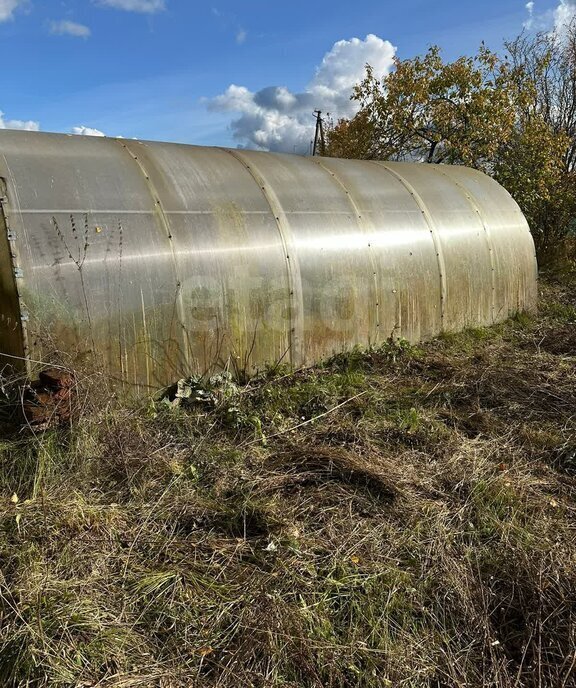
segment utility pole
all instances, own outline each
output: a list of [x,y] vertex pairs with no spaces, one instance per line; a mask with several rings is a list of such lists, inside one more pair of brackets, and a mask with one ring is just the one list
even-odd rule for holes
[[316,126],[315,135],[312,154],[313,156],[325,154],[325,143],[322,113],[320,110],[315,110],[314,114],[316,117]]

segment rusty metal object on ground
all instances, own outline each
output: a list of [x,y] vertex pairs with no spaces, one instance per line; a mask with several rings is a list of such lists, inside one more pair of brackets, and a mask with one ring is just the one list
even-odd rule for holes
[[296,368],[357,346],[377,346],[391,337],[417,342],[444,332],[493,324],[536,306],[537,274],[534,246],[525,218],[511,196],[492,179],[472,169],[443,165],[345,160],[106,138],[82,137],[0,130],[0,364],[10,363],[32,375],[37,361],[56,360],[62,351],[74,367],[91,360],[112,377],[145,392],[194,375],[226,370],[245,376],[279,361]]
[[76,380],[74,375],[70,371],[54,368],[49,368],[39,372],[39,379],[25,388],[22,407],[25,421],[31,425],[42,428],[52,426],[60,425],[73,419],[77,412]]

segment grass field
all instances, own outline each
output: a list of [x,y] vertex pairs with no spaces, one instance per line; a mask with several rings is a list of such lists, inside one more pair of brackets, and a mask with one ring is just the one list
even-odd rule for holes
[[80,380],[81,419],[70,427],[39,432],[3,430],[0,446],[0,686],[25,686],[333,688],[529,686],[568,688],[576,682],[576,282],[544,283],[539,317],[520,316],[500,326],[447,336],[415,348],[397,342],[376,350],[339,356],[319,367],[290,374],[277,371],[241,387],[217,379],[200,391],[206,400],[175,405],[149,399],[140,406],[123,404],[103,393],[101,380]]

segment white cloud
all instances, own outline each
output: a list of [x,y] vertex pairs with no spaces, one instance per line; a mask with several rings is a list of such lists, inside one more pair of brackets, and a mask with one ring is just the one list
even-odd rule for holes
[[72,128],[71,133],[75,135],[88,136],[102,137],[106,136],[106,134],[97,129],[88,127],[82,125],[80,126],[76,126]]
[[164,10],[166,6],[165,0],[96,0],[97,4],[102,6],[106,6],[122,10],[136,12],[152,14]]
[[390,43],[370,33],[364,40],[356,38],[338,41],[324,57],[314,76],[305,90],[300,93],[293,93],[283,86],[272,86],[253,92],[242,86],[231,84],[224,93],[208,101],[208,107],[215,111],[239,113],[239,117],[232,120],[231,127],[234,139],[244,146],[268,150],[303,153],[307,151],[314,131],[313,110],[320,109],[324,114],[329,113],[333,119],[352,116],[358,111],[358,104],[350,99],[353,86],[363,78],[367,62],[373,67],[376,75],[383,76],[389,72],[393,64],[396,48]]
[[551,31],[561,35],[565,32],[567,26],[576,19],[576,0],[560,0],[555,8],[549,9],[540,13],[536,12],[536,2],[530,1],[525,5],[528,12],[528,19],[523,23],[524,29],[544,32]]
[[236,43],[240,45],[244,44],[248,35],[247,31],[238,20],[237,15],[233,12],[224,11],[214,6],[210,8],[212,15],[215,17],[220,29],[227,33],[232,32]]
[[576,0],[561,0],[554,12],[554,29],[560,33],[576,18]]
[[67,20],[62,20],[58,21],[54,20],[49,22],[49,32],[55,35],[68,35],[76,37],[87,38],[91,35],[91,31],[88,26]]
[[[0,110],[0,129],[12,129],[30,131],[39,131],[40,127],[39,122],[30,120],[26,121],[13,119],[9,120],[4,118],[4,113]],[[69,132],[75,135],[103,137],[107,135],[98,129],[97,129],[81,125],[73,127]]]
[[13,129],[31,131],[39,131],[40,127],[38,122],[30,120],[26,121],[20,120],[8,120],[4,119],[4,113],[0,110],[0,129]]
[[535,2],[532,0],[526,3],[525,7],[528,13],[528,19],[524,23],[524,28],[529,30],[532,28],[534,21],[534,12]]
[[24,5],[26,0],[0,0],[0,22],[7,21],[13,18],[13,14],[16,9],[20,6]]

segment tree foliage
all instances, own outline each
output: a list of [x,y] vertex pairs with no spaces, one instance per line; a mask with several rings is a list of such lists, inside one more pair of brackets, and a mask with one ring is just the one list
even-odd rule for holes
[[[483,46],[474,58],[463,57],[451,63],[443,62],[439,48],[431,47],[425,56],[403,61],[396,60],[395,70],[381,82],[368,64],[364,80],[355,87],[352,98],[360,103],[359,122],[367,122],[372,134],[372,145],[364,147],[368,157],[410,159],[438,163],[464,164],[480,166],[493,157],[499,140],[508,136],[513,124],[513,115],[508,94],[504,86],[508,71],[505,65],[497,68],[498,58]],[[352,122],[349,127],[354,130]]]
[[500,146],[494,168],[495,177],[510,191],[526,214],[532,229],[538,253],[542,262],[556,262],[571,253],[574,259],[574,247],[576,208],[576,23],[572,22],[562,33],[550,32],[533,35],[523,34],[506,44],[508,60],[515,80],[513,87],[519,95],[514,102],[516,121],[513,136]]
[[576,25],[572,24],[561,33],[522,34],[506,45],[506,56],[498,56],[482,45],[476,55],[445,63],[438,47],[431,47],[424,56],[396,62],[394,70],[381,80],[367,64],[365,77],[354,89],[351,98],[359,103],[359,112],[355,117],[335,123],[328,131],[328,154],[340,157],[405,160],[433,163],[464,164],[491,174],[514,196],[529,220],[541,262],[550,262],[566,251],[567,241],[573,232],[576,211]]

